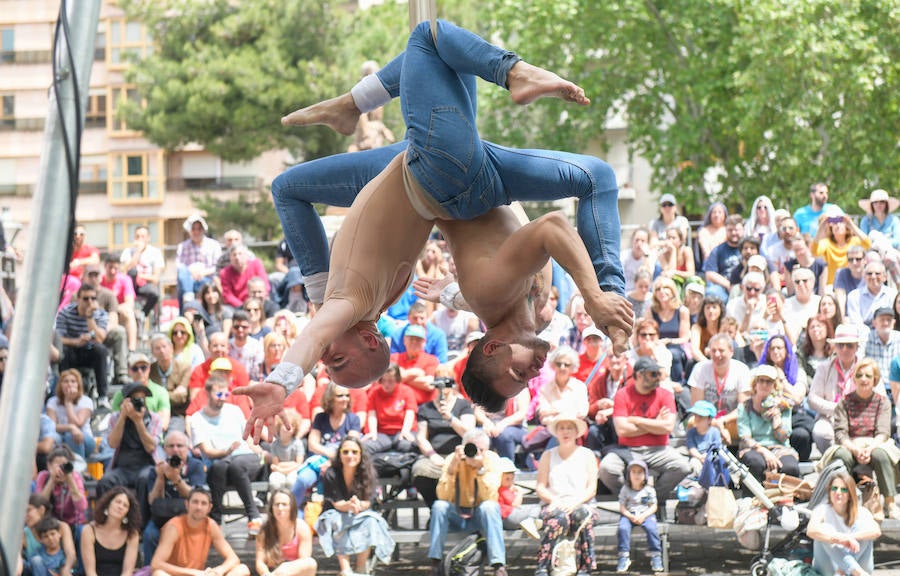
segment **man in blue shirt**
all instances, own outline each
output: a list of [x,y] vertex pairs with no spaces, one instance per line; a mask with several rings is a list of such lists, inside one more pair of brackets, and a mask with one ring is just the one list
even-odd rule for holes
[[403,340],[407,328],[411,325],[420,325],[426,329],[426,338],[424,352],[436,356],[441,364],[447,362],[448,343],[446,335],[442,330],[432,323],[427,321],[427,314],[425,304],[418,300],[410,307],[407,317],[408,322],[398,327],[391,336],[391,353],[404,352],[406,349]]
[[714,248],[702,266],[707,283],[706,294],[710,296],[714,296],[726,303],[731,287],[730,276],[735,267],[741,265],[741,252],[740,247],[744,232],[743,216],[732,214],[726,220],[726,241]]
[[818,220],[822,213],[831,205],[828,201],[828,188],[826,184],[820,182],[811,185],[809,190],[810,204],[804,206],[795,211],[793,217],[797,224],[801,234],[813,236],[817,233],[818,225]]

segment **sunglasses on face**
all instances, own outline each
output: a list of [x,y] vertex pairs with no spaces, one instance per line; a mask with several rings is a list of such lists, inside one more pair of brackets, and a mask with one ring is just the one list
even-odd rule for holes
[[847,494],[849,491],[848,487],[844,486],[831,486],[830,490],[832,491],[830,492],[836,493]]
[[130,367],[129,369],[133,371],[137,371],[141,372],[148,371],[150,367],[149,365],[145,364],[138,364],[140,365],[135,365]]
[[852,263],[857,262],[861,262],[865,258],[861,257],[848,257],[848,261]]
[[226,399],[230,397],[231,393],[228,391],[219,391],[214,393],[214,397],[221,400],[222,399]]
[[173,336],[187,336],[188,334],[186,331],[178,330],[174,331],[172,333]]
[[857,346],[857,344],[853,343],[838,343],[836,344],[837,348],[843,348],[848,349],[853,348],[854,350]]
[[650,338],[650,337],[654,337],[658,334],[654,332],[643,332],[638,334],[639,337]]

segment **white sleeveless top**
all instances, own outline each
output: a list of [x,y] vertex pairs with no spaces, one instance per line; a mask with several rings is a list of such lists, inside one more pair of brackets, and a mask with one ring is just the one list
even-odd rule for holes
[[557,494],[565,496],[570,495],[584,489],[586,482],[584,475],[585,463],[586,459],[595,457],[592,451],[584,447],[579,447],[566,459],[561,459],[557,447],[550,449],[550,468],[548,480],[548,487]]

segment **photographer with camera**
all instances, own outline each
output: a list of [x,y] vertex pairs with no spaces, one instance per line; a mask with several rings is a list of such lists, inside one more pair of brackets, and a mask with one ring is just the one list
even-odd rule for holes
[[446,460],[437,489],[438,498],[431,507],[429,556],[432,560],[431,576],[442,576],[443,547],[448,531],[480,532],[485,536],[488,559],[494,570],[494,576],[507,576],[506,565],[505,543],[503,537],[503,523],[498,502],[498,492],[501,481],[501,473],[497,454],[489,450],[490,439],[484,431],[476,428],[468,431],[463,435],[462,442]]
[[191,455],[187,436],[179,431],[171,431],[166,435],[164,444],[165,460],[158,462],[148,476],[148,502],[150,509],[150,517],[143,533],[143,558],[152,558],[159,541],[160,531],[168,520],[187,511],[187,498],[192,488],[206,484],[206,474],[202,462]]
[[97,485],[98,497],[116,485],[130,488],[135,492],[140,505],[142,518],[148,517],[147,495],[148,479],[157,462],[163,459],[163,452],[160,445],[163,429],[160,417],[146,408],[146,400],[152,393],[146,385],[130,381],[122,389],[123,400],[120,411],[112,413],[107,442],[115,451],[111,465]]
[[418,425],[416,438],[418,447],[422,455],[413,465],[412,472],[413,484],[430,507],[437,498],[436,489],[446,458],[451,455],[461,443],[465,432],[474,428],[476,423],[472,404],[460,394],[455,379],[444,376],[437,376],[432,383],[439,394],[436,398],[419,406],[417,412]]
[[35,492],[45,497],[51,502],[53,515],[73,527],[84,523],[88,502],[83,478],[79,472],[74,469],[73,460],[73,454],[67,446],[59,446],[51,451],[47,459],[47,470],[41,472],[37,475]]

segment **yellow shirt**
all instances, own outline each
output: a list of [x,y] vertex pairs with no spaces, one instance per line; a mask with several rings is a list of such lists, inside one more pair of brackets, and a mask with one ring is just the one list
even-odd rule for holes
[[[484,460],[482,473],[463,462],[459,462],[456,473],[452,474],[448,471],[451,458],[448,458],[437,487],[437,498],[457,504],[456,487],[459,482],[459,498],[458,505],[462,507],[473,508],[486,501],[497,501],[499,488],[502,475],[499,471],[499,456],[491,451],[484,451],[483,456]],[[476,482],[478,486],[476,501],[475,488]]]
[[860,245],[867,250],[871,247],[871,242],[867,237],[863,240],[856,236],[852,236],[845,245],[841,247],[836,245],[830,238],[824,238],[813,244],[811,248],[812,254],[823,258],[827,265],[827,284],[832,286],[836,274],[838,270],[848,266],[847,253],[849,247],[856,245]]

